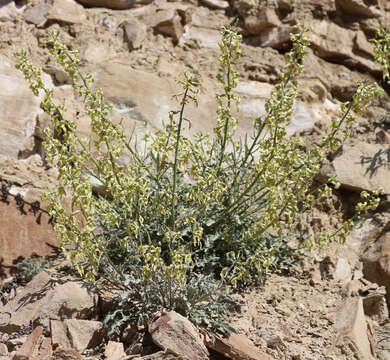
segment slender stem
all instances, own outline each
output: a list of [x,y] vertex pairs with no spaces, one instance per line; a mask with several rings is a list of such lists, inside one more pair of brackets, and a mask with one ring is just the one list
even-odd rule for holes
[[176,197],[177,174],[178,159],[181,131],[183,120],[183,116],[187,98],[189,87],[186,87],[181,103],[181,107],[176,137],[175,152],[174,162],[173,167],[173,176],[172,193],[171,216],[171,223],[174,232],[175,230],[176,206],[176,202],[175,195]]

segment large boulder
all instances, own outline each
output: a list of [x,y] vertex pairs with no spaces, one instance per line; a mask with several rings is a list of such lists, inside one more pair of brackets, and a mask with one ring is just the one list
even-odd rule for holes
[[92,293],[83,283],[76,281],[68,281],[64,283],[58,282],[46,273],[46,272],[42,272],[36,275],[30,283],[25,287],[10,301],[6,304],[0,307],[0,331],[8,333],[16,332],[25,327],[27,327],[31,324],[38,325],[42,325],[44,328],[49,329],[50,319],[64,320],[65,319],[88,319],[94,314],[97,308],[97,295]]

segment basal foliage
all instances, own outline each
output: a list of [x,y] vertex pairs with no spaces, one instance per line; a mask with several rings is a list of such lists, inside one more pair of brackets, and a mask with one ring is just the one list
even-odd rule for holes
[[[177,96],[179,108],[169,113],[169,120],[162,129],[146,135],[142,140],[146,145],[140,149],[135,141],[126,138],[121,127],[110,121],[111,105],[107,103],[101,90],[94,90],[92,74],[83,75],[79,70],[78,54],[59,42],[54,33],[48,41],[51,53],[69,75],[91,119],[91,128],[96,140],[84,139],[77,134],[77,126],[73,119],[67,118],[64,106],[53,103],[53,91],[44,86],[41,76],[41,69],[31,64],[23,51],[18,55],[19,67],[35,95],[42,91],[45,96],[41,106],[51,116],[54,130],[46,129],[45,149],[49,160],[58,168],[61,186],[46,195],[50,203],[48,209],[55,219],[55,228],[65,252],[81,275],[92,281],[98,280],[115,291],[119,307],[105,319],[112,329],[130,321],[144,323],[157,309],[173,309],[187,316],[198,325],[226,332],[233,330],[221,321],[221,315],[231,310],[234,304],[225,293],[226,286],[256,282],[270,267],[288,266],[297,252],[286,244],[291,235],[288,230],[302,213],[331,193],[331,187],[337,185],[335,178],[321,188],[312,189],[313,179],[327,155],[339,146],[336,137],[346,139],[355,113],[362,113],[373,97],[382,93],[378,85],[359,82],[353,100],[341,105],[342,118],[333,120],[331,130],[319,146],[309,146],[300,138],[288,138],[287,131],[297,94],[298,78],[303,70],[303,62],[309,43],[302,28],[292,35],[292,50],[286,54],[287,66],[266,104],[266,116],[254,120],[252,133],[242,138],[234,137],[238,121],[232,115],[232,106],[239,106],[239,97],[234,93],[239,77],[232,64],[241,56],[241,37],[234,28],[223,28],[222,33],[219,82],[222,90],[215,96],[218,105],[214,134],[202,133],[186,138],[183,131],[191,120],[185,117],[187,103],[196,102],[201,86],[200,80],[184,73],[179,82],[183,91]],[[363,193],[364,202],[358,205],[357,212],[336,234],[324,234],[316,240],[327,243],[333,235],[345,236],[359,216],[379,204],[376,194]],[[92,177],[106,188],[106,196],[93,194],[91,182]],[[125,165],[119,159],[124,152],[131,160]],[[63,205],[66,195],[71,197],[70,208]],[[310,246],[313,241],[308,239],[305,245]]]

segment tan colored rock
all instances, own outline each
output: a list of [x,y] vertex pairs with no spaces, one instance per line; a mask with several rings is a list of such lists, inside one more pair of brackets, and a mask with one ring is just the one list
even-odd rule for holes
[[198,329],[187,319],[174,311],[171,311],[164,314],[156,320],[152,322],[148,325],[148,329],[155,344],[162,348],[165,352],[170,353],[188,360],[196,360],[207,359],[210,357],[207,349],[203,343]]
[[23,326],[27,326],[32,322],[35,324],[39,324],[48,329],[50,319],[62,319],[73,318],[84,319],[89,317],[96,311],[97,301],[97,296],[90,293],[82,283],[74,281],[69,281],[63,284],[57,284],[46,272],[42,272],[33,278],[31,282],[18,293],[16,297],[0,308],[0,330],[9,333],[19,331]]
[[232,334],[227,338],[217,337],[215,344],[210,340],[206,340],[206,344],[208,348],[212,349],[218,353],[233,360],[272,360],[272,357],[260,351],[246,336],[237,334]]
[[38,354],[38,350],[41,338],[43,332],[43,328],[39,326],[38,325],[28,337],[24,344],[22,345],[20,349],[18,349],[16,353],[13,357],[13,360],[29,360],[36,357]]
[[261,10],[254,15],[249,15],[244,18],[245,28],[249,34],[255,35],[261,33],[265,29],[271,27],[276,27],[281,24],[278,16],[276,13],[275,9],[267,7],[263,7]]
[[112,9],[129,9],[141,4],[148,4],[154,1],[155,0],[79,0],[77,1],[83,5],[93,7],[104,7]]
[[92,348],[100,344],[103,339],[104,333],[104,326],[101,322],[89,320],[71,319],[64,320],[67,328],[67,333],[73,348],[81,352],[83,352],[85,349]]
[[183,34],[184,31],[182,26],[180,17],[174,9],[162,9],[164,10],[159,10],[149,17],[146,18],[149,24],[158,31],[165,35],[172,37],[177,42]]
[[49,357],[49,360],[82,360],[82,357],[78,351],[73,349],[65,349],[57,348],[53,353],[51,357]]
[[67,327],[65,322],[61,320],[57,320],[51,319],[50,322],[50,326],[51,340],[53,345],[62,348],[72,348],[72,345],[68,336],[67,331]]
[[82,23],[86,20],[86,16],[84,8],[73,0],[54,0],[51,10],[47,16],[47,20],[57,21],[72,24],[77,24]]
[[40,99],[34,96],[31,91],[21,72],[14,68],[14,64],[12,64],[4,57],[0,56],[0,151],[0,155],[16,158],[18,157],[18,153],[21,148],[24,141],[33,136],[35,124],[35,119],[37,115],[43,111],[39,108]]
[[218,44],[221,39],[221,35],[219,30],[200,27],[188,25],[184,26],[184,33],[180,40],[179,44],[183,45],[183,44],[195,42],[197,43],[199,47],[217,49],[219,45]]
[[109,341],[106,346],[104,354],[107,359],[112,360],[118,360],[126,356],[126,354],[124,350],[124,346],[122,342]]
[[220,0],[201,0],[201,3],[213,9],[225,9],[229,8],[230,5],[229,5],[228,1]]
[[369,338],[372,337],[369,331],[363,309],[362,299],[359,297],[352,297],[346,299],[336,316],[335,328],[337,329],[338,336],[335,344],[340,347],[342,346],[350,349],[355,357],[359,359],[372,360],[376,358],[375,354],[373,353]]
[[134,17],[131,17],[120,25],[123,26],[125,39],[128,45],[130,51],[141,47],[145,39],[146,35],[146,25],[140,22]]
[[0,343],[0,356],[7,356],[8,354],[8,349],[6,344],[2,343]]
[[361,31],[358,31],[354,39],[354,49],[363,53],[371,57],[375,56],[374,55],[374,44],[368,41],[365,34]]
[[43,26],[47,19],[46,18],[52,7],[48,4],[39,4],[25,11],[23,15],[26,22],[34,24],[38,26]]
[[49,337],[44,337],[41,342],[38,350],[38,354],[35,360],[44,360],[51,356],[53,353],[52,345],[51,340]]
[[0,0],[0,23],[3,22],[10,22],[14,21],[18,13],[18,10],[16,6],[14,1]]
[[367,6],[364,0],[336,0],[336,5],[347,14],[352,15],[354,15],[370,17],[374,16],[379,14],[378,13],[379,9],[375,9],[374,6]]
[[388,181],[390,174],[389,161],[388,163],[390,149],[378,144],[370,144],[361,142],[353,146],[343,145],[342,154],[334,159],[330,165],[324,167],[321,171],[322,174],[335,173],[342,187],[347,189],[360,191],[365,190],[371,191],[378,188],[382,188],[386,194],[390,194],[390,182]]
[[272,27],[265,29],[258,35],[249,39],[249,42],[259,46],[266,47],[271,47],[277,49],[282,49],[287,47],[291,42],[290,38],[290,34],[293,29],[291,26],[279,26],[277,27]]

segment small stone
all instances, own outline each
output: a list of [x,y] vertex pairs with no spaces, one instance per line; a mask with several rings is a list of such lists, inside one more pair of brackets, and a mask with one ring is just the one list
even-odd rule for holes
[[52,357],[51,355],[50,360],[82,360],[82,358],[79,352],[73,349],[65,349],[59,348],[54,351]]
[[107,359],[112,360],[118,360],[123,357],[126,356],[123,343],[119,342],[109,341],[106,346],[104,355]]
[[13,358],[13,360],[27,360],[31,359],[37,354],[40,341],[43,331],[43,327],[39,326],[34,329],[32,333],[30,334],[25,342],[16,353]]
[[125,9],[129,9],[141,4],[148,4],[154,1],[155,0],[77,0],[82,4],[87,6],[96,7],[103,7],[113,9],[118,9],[120,10]]
[[124,30],[125,39],[128,45],[130,51],[141,47],[146,37],[146,25],[140,23],[134,16],[121,24]]
[[158,31],[165,35],[172,37],[176,41],[178,41],[184,32],[180,17],[174,9],[166,9],[158,11],[148,19],[148,23],[154,28]]
[[67,319],[63,321],[65,322],[67,329],[67,333],[73,348],[81,352],[87,349],[92,348],[100,344],[103,339],[104,333],[104,326],[101,322],[97,321],[87,320],[71,319]]
[[201,0],[201,3],[213,9],[221,9],[225,10],[226,9],[230,6],[228,2],[223,0]]
[[57,21],[71,24],[82,23],[86,20],[86,16],[85,11],[83,7],[72,0],[54,0],[51,10],[46,18],[49,20]]
[[0,344],[0,356],[7,356],[8,354],[8,349],[6,345],[7,344],[1,343]]
[[42,26],[46,21],[46,17],[50,10],[51,10],[51,6],[47,4],[40,4],[36,6],[33,6],[35,7],[29,9],[24,12],[24,17],[25,21],[34,24],[38,26]]
[[167,352],[186,359],[193,359],[204,360],[209,359],[209,354],[207,349],[203,343],[198,330],[190,321],[181,315],[173,311],[171,311],[163,314],[160,318],[149,324],[148,329],[154,343]]

